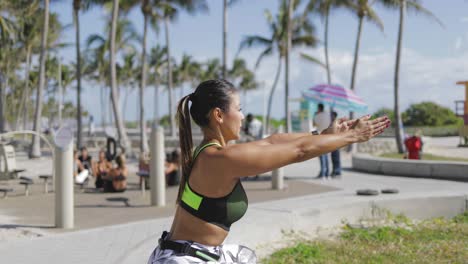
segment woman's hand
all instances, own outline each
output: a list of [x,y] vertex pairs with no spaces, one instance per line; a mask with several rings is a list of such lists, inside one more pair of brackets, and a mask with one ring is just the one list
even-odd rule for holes
[[362,142],[367,141],[376,136],[382,133],[385,129],[389,127],[391,122],[387,116],[381,117],[371,120],[370,121],[371,115],[366,115],[366,116],[356,119],[348,131],[352,133],[355,142]]
[[353,124],[357,121],[357,119],[349,120],[346,117],[337,119],[334,122],[333,121],[327,129],[323,130],[321,134],[333,134],[340,133],[348,131]]

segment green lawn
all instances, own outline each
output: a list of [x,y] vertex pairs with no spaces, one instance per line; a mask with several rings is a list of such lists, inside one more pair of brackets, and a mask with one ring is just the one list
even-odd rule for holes
[[402,221],[403,225],[395,224],[388,226],[362,228],[351,228],[346,226],[338,237],[333,240],[318,240],[314,241],[298,240],[294,246],[277,251],[267,258],[262,260],[262,263],[360,263],[458,263],[468,263],[468,211],[452,219],[438,218],[414,224],[409,221]]
[[[430,160],[449,161],[455,161],[468,162],[468,159],[452,157],[447,157],[434,155],[426,153],[423,153],[422,158],[422,160]],[[399,159],[403,159],[404,154],[396,153],[386,153],[379,155],[380,157],[389,158]]]

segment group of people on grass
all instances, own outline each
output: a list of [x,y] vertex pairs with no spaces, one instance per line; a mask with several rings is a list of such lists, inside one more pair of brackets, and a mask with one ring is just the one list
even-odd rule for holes
[[123,153],[115,157],[115,163],[107,159],[105,151],[100,150],[97,163],[93,160],[86,147],[82,147],[79,154],[75,149],[74,154],[74,178],[76,184],[85,184],[93,176],[95,180],[95,188],[101,189],[105,192],[122,192],[126,190],[127,186],[127,180],[129,172],[125,156]]

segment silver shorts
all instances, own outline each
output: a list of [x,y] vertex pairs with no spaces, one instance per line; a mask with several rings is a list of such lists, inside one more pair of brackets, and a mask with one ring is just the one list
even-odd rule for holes
[[[256,263],[257,258],[254,251],[247,247],[238,245],[231,245],[209,246],[194,242],[190,242],[182,240],[175,240],[176,242],[183,243],[192,243],[192,247],[204,250],[209,252],[220,256],[220,259],[216,262],[208,262],[211,263]],[[158,246],[152,253],[148,261],[148,264],[177,264],[200,263],[207,263],[199,258],[175,253],[174,251],[169,249],[161,250]]]

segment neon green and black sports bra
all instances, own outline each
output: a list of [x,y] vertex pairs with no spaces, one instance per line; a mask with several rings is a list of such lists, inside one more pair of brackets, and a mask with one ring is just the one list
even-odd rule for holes
[[[189,180],[187,179],[180,203],[180,206],[194,216],[212,224],[216,225],[227,231],[229,231],[231,224],[239,220],[246,212],[248,205],[248,200],[244,189],[239,179],[231,193],[223,197],[217,198],[210,198],[198,193],[191,188],[189,184]],[[206,148],[215,145],[221,147],[221,145],[217,143],[209,143],[195,149],[193,161],[194,162],[198,155]]]

